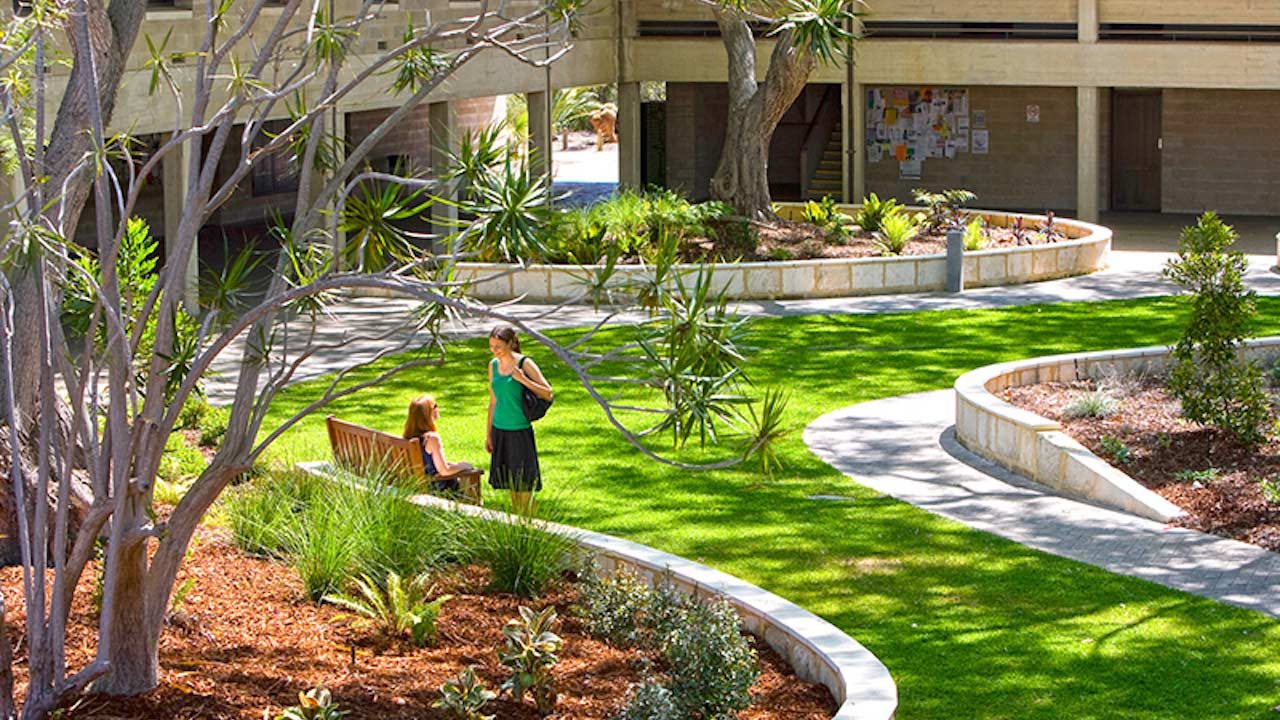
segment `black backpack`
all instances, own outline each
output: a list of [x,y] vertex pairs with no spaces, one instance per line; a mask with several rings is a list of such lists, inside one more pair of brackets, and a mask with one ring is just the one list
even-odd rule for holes
[[[534,422],[544,417],[552,404],[552,400],[544,400],[527,387],[522,386],[522,397],[523,411],[526,418],[529,422]],[[518,365],[521,370],[524,362],[528,357],[522,357]]]

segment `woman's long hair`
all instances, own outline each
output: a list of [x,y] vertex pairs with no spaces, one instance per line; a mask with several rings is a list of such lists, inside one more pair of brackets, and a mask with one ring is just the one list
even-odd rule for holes
[[436,400],[430,395],[424,395],[416,397],[410,404],[404,430],[403,438],[409,439],[422,437],[425,433],[438,431],[434,417],[434,412],[437,406]]
[[520,341],[516,329],[509,325],[501,325],[494,328],[490,334],[490,338],[496,338],[509,345],[512,352],[520,353]]

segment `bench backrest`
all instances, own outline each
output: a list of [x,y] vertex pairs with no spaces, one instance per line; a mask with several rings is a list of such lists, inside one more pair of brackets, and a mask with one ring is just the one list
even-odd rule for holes
[[413,439],[405,439],[328,416],[326,420],[334,459],[340,464],[359,470],[371,468],[383,469],[420,478],[426,474],[418,441]]

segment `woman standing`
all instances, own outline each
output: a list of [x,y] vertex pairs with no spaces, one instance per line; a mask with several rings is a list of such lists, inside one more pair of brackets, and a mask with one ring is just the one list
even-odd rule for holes
[[527,388],[542,399],[550,401],[554,395],[551,387],[533,360],[521,354],[519,340],[515,329],[509,326],[499,326],[490,333],[489,345],[494,358],[489,364],[490,396],[486,450],[491,453],[490,483],[494,488],[511,490],[513,508],[520,513],[531,512],[533,492],[541,489],[541,477],[533,428],[524,413],[523,392]]

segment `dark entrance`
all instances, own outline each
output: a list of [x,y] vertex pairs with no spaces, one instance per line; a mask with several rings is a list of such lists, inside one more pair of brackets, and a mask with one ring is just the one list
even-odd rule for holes
[[1125,211],[1161,211],[1161,127],[1162,97],[1160,91],[1114,90],[1112,95],[1111,130],[1111,209]]

